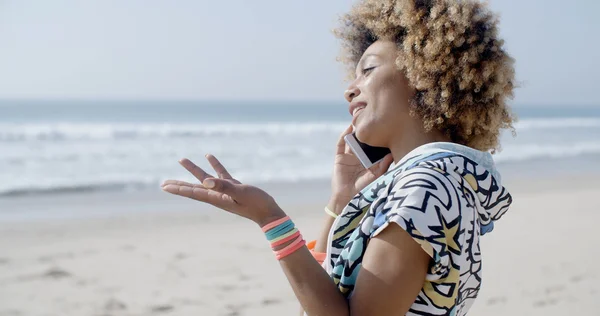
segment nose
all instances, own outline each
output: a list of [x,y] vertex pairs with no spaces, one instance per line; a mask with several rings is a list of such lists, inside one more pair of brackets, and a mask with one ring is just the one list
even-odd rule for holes
[[360,95],[360,90],[356,85],[354,81],[353,81],[346,91],[344,92],[344,96],[347,101],[350,102],[359,95]]

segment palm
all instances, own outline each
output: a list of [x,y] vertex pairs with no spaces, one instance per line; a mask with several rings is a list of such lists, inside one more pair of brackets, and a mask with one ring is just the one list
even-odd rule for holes
[[[166,191],[170,193],[190,198],[210,204],[224,210],[250,219],[256,221],[267,218],[278,208],[273,198],[264,191],[257,187],[240,183],[239,181],[231,177],[223,165],[213,155],[208,155],[207,158],[217,173],[218,178],[212,176],[187,159],[183,159],[180,163],[203,184],[196,184],[175,180],[166,180],[161,187]],[[206,187],[207,180],[215,183],[215,187]]]

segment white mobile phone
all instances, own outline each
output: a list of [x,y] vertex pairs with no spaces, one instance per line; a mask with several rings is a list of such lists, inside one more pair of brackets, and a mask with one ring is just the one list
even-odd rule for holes
[[369,168],[377,163],[382,160],[385,156],[391,152],[388,148],[382,147],[376,147],[368,145],[359,141],[356,137],[355,133],[352,133],[345,136],[344,139],[351,149],[361,162],[365,168]]

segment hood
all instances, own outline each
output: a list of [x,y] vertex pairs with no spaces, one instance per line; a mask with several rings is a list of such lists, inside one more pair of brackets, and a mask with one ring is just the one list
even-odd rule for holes
[[501,177],[496,168],[491,154],[453,143],[436,142],[421,146],[412,151],[401,160],[398,165],[408,165],[440,169],[450,174],[461,183],[468,185],[474,193],[478,202],[476,206],[482,235],[493,230],[495,221],[499,220],[508,210],[512,202],[512,195],[501,185]]

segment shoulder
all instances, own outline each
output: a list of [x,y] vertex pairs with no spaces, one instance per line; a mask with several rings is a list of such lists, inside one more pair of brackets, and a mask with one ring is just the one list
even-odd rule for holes
[[[395,174],[389,184],[386,196],[387,202],[392,202],[400,199],[405,203],[413,201],[417,198],[424,198],[434,196],[445,201],[451,199],[452,192],[456,192],[456,188],[460,183],[445,171],[435,166],[425,165],[419,165]],[[407,198],[411,198],[407,201],[404,201]]]
[[461,184],[446,172],[438,168],[427,166],[417,166],[395,174],[386,189],[386,193],[381,195],[374,211],[374,221],[371,233],[375,234],[380,231],[390,222],[394,222],[398,224],[410,233],[414,230],[420,235],[428,235],[434,230],[460,217],[461,211],[460,188]]

